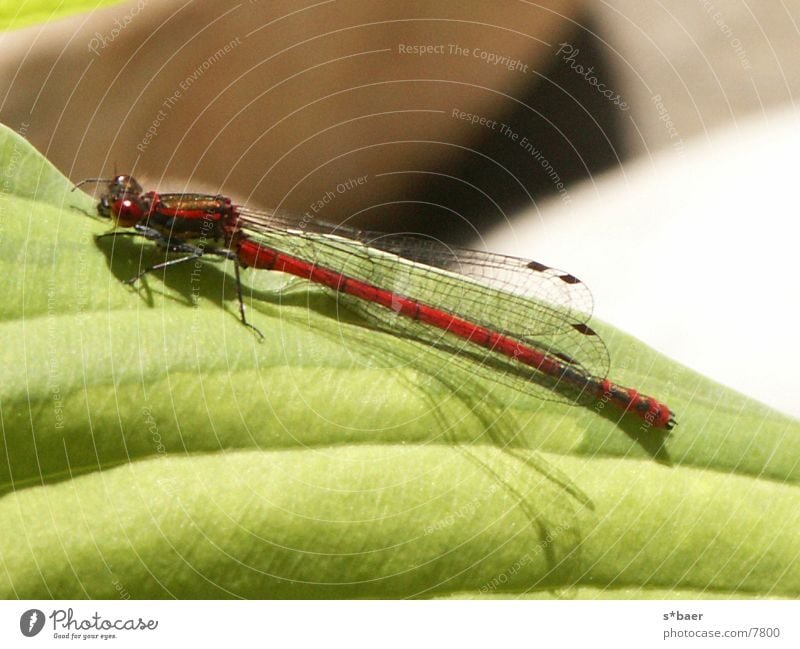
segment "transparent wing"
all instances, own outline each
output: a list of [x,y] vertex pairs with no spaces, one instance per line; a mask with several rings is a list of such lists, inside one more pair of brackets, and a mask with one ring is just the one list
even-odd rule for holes
[[[585,323],[591,315],[592,297],[586,286],[574,276],[530,260],[450,246],[429,238],[348,229],[289,214],[237,208],[240,224],[244,232],[259,244],[389,291],[400,297],[410,298],[538,348],[593,376],[605,376],[609,366],[608,354],[603,342]],[[423,325],[382,306],[341,294],[338,298],[352,308],[383,325],[436,344],[450,337],[440,330]]]

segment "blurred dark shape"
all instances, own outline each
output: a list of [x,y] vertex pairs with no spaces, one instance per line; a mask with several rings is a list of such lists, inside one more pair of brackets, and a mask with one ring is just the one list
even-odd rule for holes
[[[439,170],[461,181],[439,175],[423,175],[425,182],[419,186],[406,204],[390,206],[391,213],[374,220],[360,220],[365,226],[421,233],[460,245],[473,243],[492,228],[522,210],[534,207],[541,199],[569,200],[569,191],[581,182],[620,164],[628,157],[622,139],[622,121],[628,115],[555,55],[554,66],[541,78],[531,74],[527,92],[517,94],[518,102],[508,102],[512,110],[506,115],[495,116],[519,136],[516,142],[496,129],[480,129],[480,136],[471,145],[475,152],[463,151],[450,171]],[[580,52],[576,60],[586,68],[594,66],[593,75],[613,89],[619,89],[590,22],[582,21],[584,27],[569,40]],[[525,136],[536,150],[533,154],[518,144]],[[553,172],[564,185],[565,191],[559,191]]]

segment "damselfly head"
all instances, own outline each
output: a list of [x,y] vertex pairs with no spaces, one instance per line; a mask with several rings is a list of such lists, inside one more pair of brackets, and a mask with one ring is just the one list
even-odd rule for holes
[[92,183],[99,183],[107,185],[107,190],[101,196],[97,206],[98,215],[107,218],[111,218],[115,216],[112,209],[113,205],[118,204],[129,199],[137,199],[143,192],[143,188],[134,177],[126,174],[118,174],[111,178],[93,178],[85,179],[77,183],[73,189],[73,191],[85,184]]

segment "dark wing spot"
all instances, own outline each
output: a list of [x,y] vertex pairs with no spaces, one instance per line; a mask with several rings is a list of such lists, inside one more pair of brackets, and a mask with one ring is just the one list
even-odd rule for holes
[[551,269],[545,265],[535,261],[530,261],[527,265],[528,268],[538,272],[542,272]]
[[582,334],[592,336],[597,336],[596,332],[585,324],[579,323],[572,323],[572,328]]
[[564,282],[570,284],[574,284],[581,283],[581,281],[577,278],[570,274],[564,274],[559,276],[560,280]]

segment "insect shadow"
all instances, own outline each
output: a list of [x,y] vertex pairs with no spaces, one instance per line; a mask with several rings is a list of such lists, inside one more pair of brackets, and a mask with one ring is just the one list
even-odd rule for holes
[[[130,285],[132,292],[138,294],[148,307],[155,307],[154,295],[159,292],[167,299],[191,306],[195,306],[198,296],[211,301],[224,308],[226,302],[236,303],[237,297],[235,282],[230,271],[230,261],[216,255],[209,254],[199,258],[147,273],[131,283],[143,269],[167,261],[174,260],[182,255],[167,251],[150,241],[120,236],[116,237],[95,237],[95,245],[104,254],[109,270],[121,283]],[[272,303],[280,301],[279,295],[273,291],[266,291],[243,287],[248,308],[258,309],[257,302]],[[231,312],[233,317],[238,317],[236,306]],[[159,284],[170,290],[166,291],[156,288]]]

